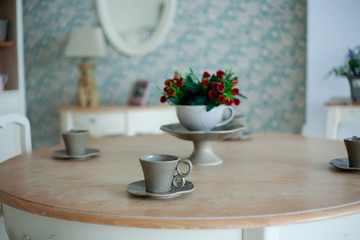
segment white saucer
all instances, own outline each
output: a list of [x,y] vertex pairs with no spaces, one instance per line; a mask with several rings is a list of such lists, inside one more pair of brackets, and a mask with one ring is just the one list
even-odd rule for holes
[[65,149],[57,150],[52,153],[52,156],[56,158],[63,159],[78,159],[76,160],[84,159],[89,157],[96,156],[100,154],[100,150],[93,148],[87,148],[85,154],[83,155],[68,155]]
[[174,123],[172,124],[163,125],[159,128],[163,131],[169,133],[169,134],[181,139],[185,140],[194,141],[200,140],[213,141],[221,140],[234,134],[245,129],[244,125],[235,123],[230,123],[226,125],[219,127],[217,127],[209,131],[190,131],[188,130],[180,124],[178,123]]
[[252,138],[253,136],[253,132],[250,130],[245,129],[244,131],[241,131],[233,135],[228,138],[225,139],[227,140],[247,140]]
[[131,194],[137,196],[149,197],[154,198],[160,199],[167,198],[171,198],[176,197],[184,193],[188,193],[194,191],[195,187],[191,181],[186,181],[185,185],[182,188],[178,189],[174,188],[170,191],[165,193],[154,193],[148,192],[146,191],[145,182],[144,180],[139,180],[141,181],[134,182],[128,185],[127,187],[127,191]]
[[350,167],[349,164],[348,158],[342,158],[338,159],[334,159],[329,162],[332,165],[337,168],[342,170],[355,171],[360,171],[360,168]]

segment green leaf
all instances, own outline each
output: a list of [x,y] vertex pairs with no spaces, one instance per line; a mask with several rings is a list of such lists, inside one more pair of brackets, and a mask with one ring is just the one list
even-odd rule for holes
[[179,104],[179,99],[175,98],[168,98],[168,101],[173,104],[175,105]]
[[188,75],[188,76],[194,84],[199,84],[200,82],[200,81],[196,75],[192,73]]
[[240,93],[237,95],[245,99],[249,99],[247,97]]
[[202,95],[198,95],[200,96],[196,96],[193,101],[194,103],[194,105],[205,105],[207,101],[207,100],[206,96]]
[[206,106],[206,110],[207,112],[211,110],[215,107],[215,105],[211,103],[208,103],[207,108]]
[[216,81],[218,80],[215,74],[213,74],[210,79],[210,83],[214,82],[218,82]]

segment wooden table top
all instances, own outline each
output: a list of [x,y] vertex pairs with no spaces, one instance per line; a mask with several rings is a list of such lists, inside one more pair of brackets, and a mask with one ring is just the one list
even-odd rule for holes
[[64,149],[62,145],[36,150],[4,162],[0,164],[0,201],[16,208],[40,215],[82,222],[146,228],[201,229],[219,229],[252,228],[310,222],[360,213],[360,172],[342,172],[329,165],[330,160],[347,156],[343,141],[309,138],[290,134],[258,133],[253,139],[244,141],[238,140],[215,142],[212,149],[225,161],[219,166],[195,166],[188,180],[192,181],[196,188],[194,192],[181,195],[176,198],[164,200],[135,197],[127,193],[127,184],[143,179],[142,172],[138,158],[141,154],[158,153],[166,153],[187,157],[193,150],[192,142],[183,141],[168,135],[124,137],[90,140],[88,147],[101,149],[101,156],[86,160],[78,161],[52,159],[51,154],[53,150]]
[[326,104],[326,106],[330,107],[339,106],[360,106],[360,102],[356,102],[349,98],[331,98]]

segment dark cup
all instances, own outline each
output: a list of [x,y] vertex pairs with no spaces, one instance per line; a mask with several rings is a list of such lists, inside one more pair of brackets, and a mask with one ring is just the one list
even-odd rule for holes
[[360,168],[360,138],[355,136],[351,138],[345,138],[344,141],[347,151],[348,155],[349,165],[351,167],[357,168]]
[[89,137],[89,131],[87,130],[70,130],[62,133],[62,135],[64,142],[67,154],[71,156],[82,155],[86,154],[86,147],[87,141]]
[[[171,191],[172,187],[179,188],[184,186],[185,182],[185,177],[190,173],[192,169],[192,165],[191,161],[186,159],[182,160],[176,156],[164,154],[147,154],[149,155],[144,155],[139,158],[145,179],[146,191],[156,193],[165,193]],[[180,165],[183,164],[188,165],[188,171],[185,173],[180,170]]]

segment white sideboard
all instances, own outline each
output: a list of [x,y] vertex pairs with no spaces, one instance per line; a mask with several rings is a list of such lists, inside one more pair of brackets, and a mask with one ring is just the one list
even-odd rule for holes
[[59,108],[60,116],[60,126],[62,131],[73,129],[88,129],[92,138],[99,138],[108,136],[121,135],[133,136],[139,134],[159,134],[163,133],[160,129],[161,125],[178,122],[174,107],[166,105],[142,106],[122,106],[101,106],[93,108],[82,108],[75,106],[63,106]]
[[[344,98],[333,98],[328,102],[326,103],[327,113],[325,135],[326,138],[337,140],[341,140],[340,133],[340,129],[342,124],[354,124],[354,126],[360,126],[360,102],[355,102],[350,99]],[[359,134],[358,130],[351,128],[351,135],[346,137],[351,137]]]

